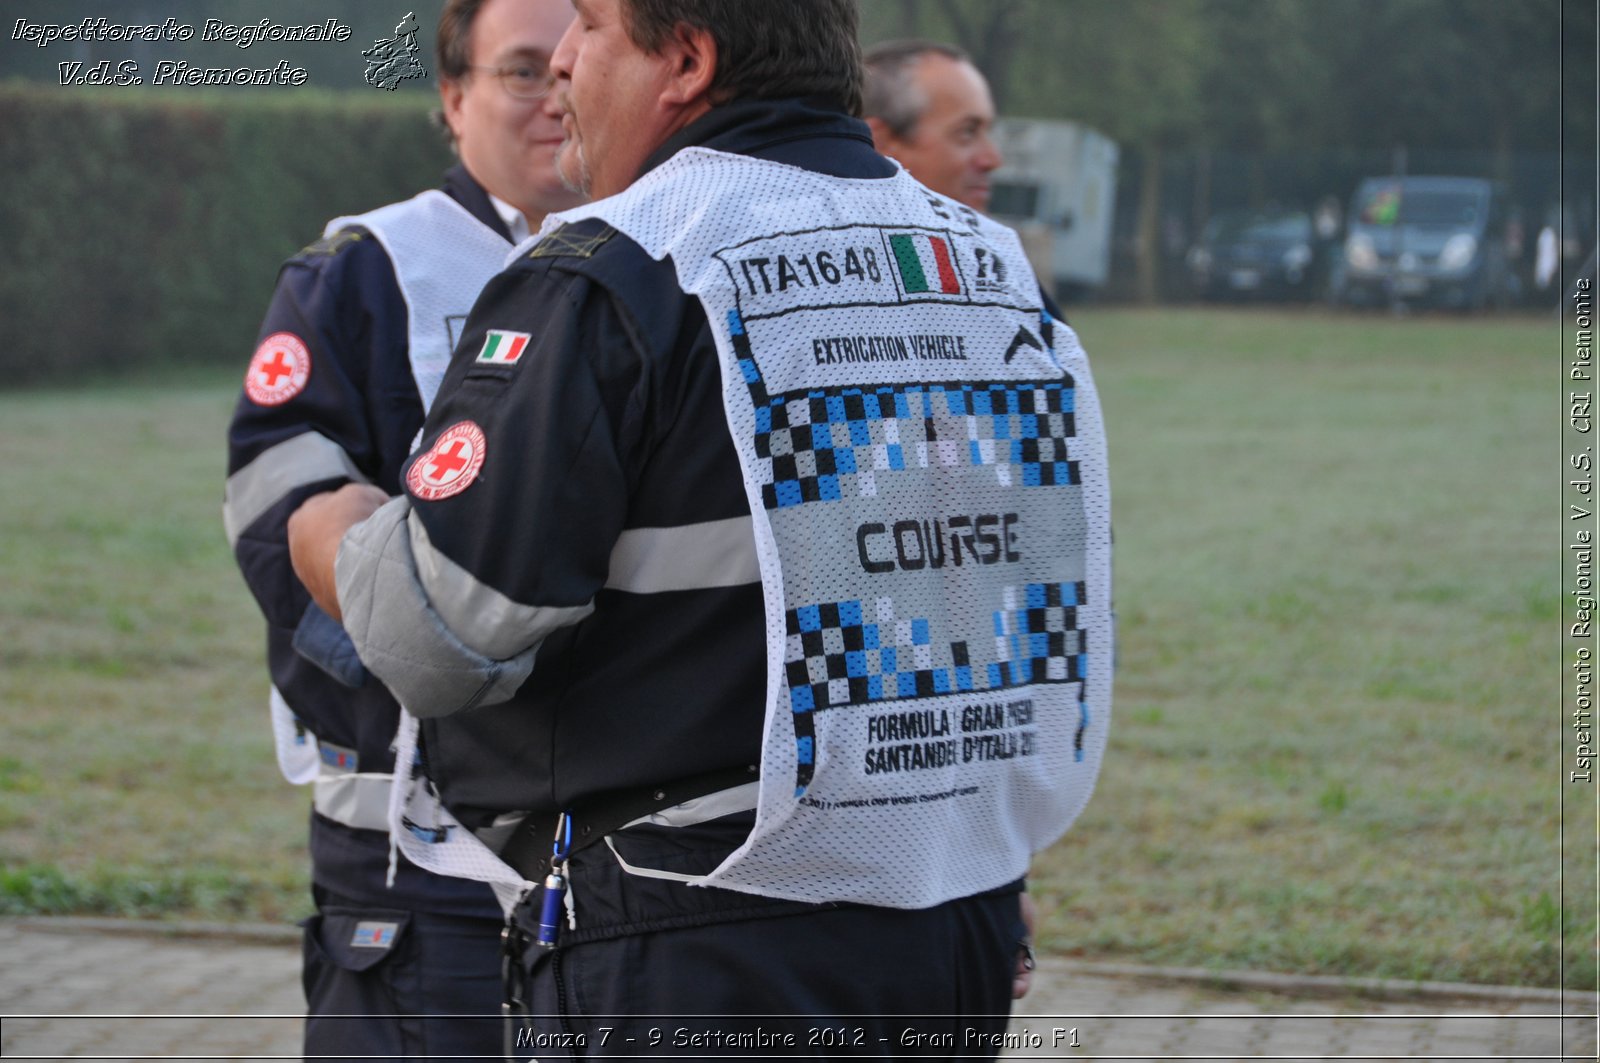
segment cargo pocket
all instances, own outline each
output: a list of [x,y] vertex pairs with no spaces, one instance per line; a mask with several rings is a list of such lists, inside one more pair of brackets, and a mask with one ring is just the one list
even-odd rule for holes
[[407,934],[411,918],[409,912],[372,908],[329,907],[302,923],[304,956],[302,978],[307,1004],[305,1042],[307,1055],[345,1056],[401,1056],[420,1031],[408,1029],[419,1021],[406,1015],[402,1004],[410,995],[404,987],[415,978]]

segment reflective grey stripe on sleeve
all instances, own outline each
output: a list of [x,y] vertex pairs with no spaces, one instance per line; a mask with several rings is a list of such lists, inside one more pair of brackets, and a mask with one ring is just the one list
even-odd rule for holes
[[377,675],[413,715],[423,718],[446,715],[474,705],[505,702],[531,673],[537,649],[549,631],[580,620],[592,611],[592,604],[576,607],[538,607],[519,604],[481,583],[432,547],[419,522],[407,519],[413,509],[404,496],[392,500],[346,535],[339,548],[335,571],[343,622],[367,668]]
[[483,583],[433,547],[420,520],[411,518],[407,523],[416,570],[431,607],[458,639],[475,652],[499,661],[537,647],[556,628],[577,623],[594,611],[592,601],[576,607],[532,606],[521,604]]
[[228,478],[225,490],[224,523],[230,547],[235,546],[242,532],[289,492],[310,483],[342,477],[364,483],[368,480],[355,466],[343,448],[318,432],[305,432],[266,449],[247,465]]
[[621,533],[611,555],[606,588],[640,594],[737,586],[761,581],[751,517],[746,516],[674,527],[629,529]]

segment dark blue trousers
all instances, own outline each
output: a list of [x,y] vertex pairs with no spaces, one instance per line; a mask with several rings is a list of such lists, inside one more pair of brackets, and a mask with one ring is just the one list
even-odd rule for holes
[[529,1013],[513,1035],[517,1059],[634,1056],[690,1058],[733,1056],[992,1058],[999,1053],[994,1037],[1005,1030],[1021,926],[1016,893],[971,897],[920,911],[845,906],[649,932],[528,952]]
[[314,886],[319,913],[305,921],[303,980],[308,1010],[304,1038],[306,1059],[418,1060],[469,1057],[496,1059],[502,1052],[500,924],[491,920],[376,907],[338,897]]

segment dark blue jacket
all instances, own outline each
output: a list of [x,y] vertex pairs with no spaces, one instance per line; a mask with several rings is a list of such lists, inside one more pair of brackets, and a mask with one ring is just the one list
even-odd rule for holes
[[[760,582],[651,594],[606,586],[613,544],[629,528],[661,529],[750,516],[743,480],[722,409],[720,363],[701,302],[681,292],[672,262],[654,260],[632,240],[591,219],[554,233],[484,288],[432,411],[423,447],[462,418],[476,418],[487,435],[486,484],[418,510],[437,550],[481,583],[522,604],[578,608],[593,598],[593,615],[548,634],[531,676],[509,701],[422,721],[430,775],[453,813],[474,828],[509,810],[559,811],[611,793],[759,762],[765,699],[765,633]],[[647,171],[692,144],[772,160],[848,178],[890,178],[895,166],[876,153],[865,123],[804,100],[743,101],[715,108],[653,153]],[[529,332],[537,337],[519,364],[505,367],[475,360],[490,330]],[[517,541],[470,517],[488,492]],[[511,452],[530,456],[514,478],[492,475]]]

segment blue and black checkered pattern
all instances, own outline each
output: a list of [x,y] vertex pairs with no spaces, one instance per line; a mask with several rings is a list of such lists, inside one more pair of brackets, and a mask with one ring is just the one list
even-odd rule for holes
[[[1078,627],[1077,609],[1084,601],[1084,582],[1029,584],[1005,590],[1005,607],[993,611],[993,653],[977,651],[965,640],[934,647],[928,618],[897,618],[890,598],[871,603],[852,601],[805,606],[787,610],[786,678],[799,748],[799,787],[808,784],[814,757],[814,713],[838,707],[957,693],[992,693],[1032,684],[1082,682],[1088,667],[1084,632]],[[1080,721],[1079,744],[1087,721]]]
[[729,323],[738,360],[755,407],[757,457],[771,463],[770,482],[763,485],[763,501],[768,510],[877,494],[876,474],[919,467],[991,467],[999,484],[1029,487],[1080,483],[1078,463],[1069,456],[1067,441],[1075,435],[1075,385],[1069,374],[1050,382],[1004,382],[848,387],[772,395],[767,392],[737,314],[729,313]]

